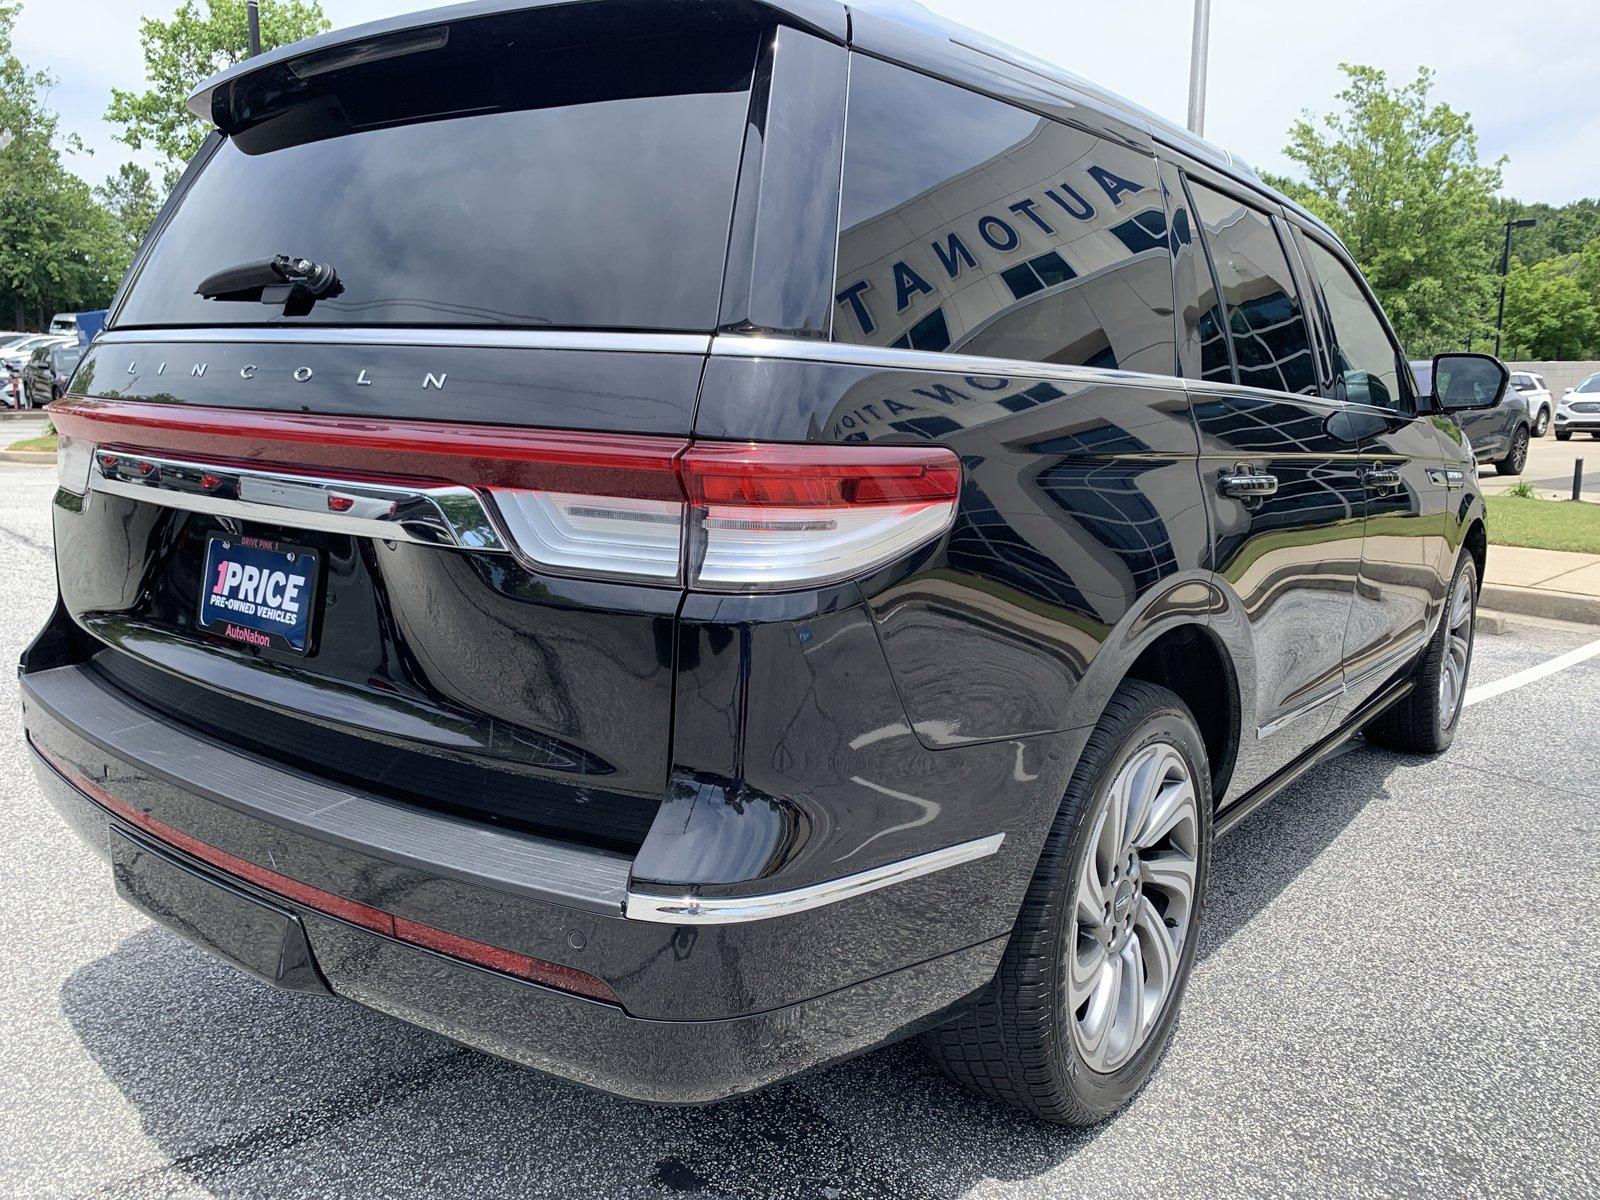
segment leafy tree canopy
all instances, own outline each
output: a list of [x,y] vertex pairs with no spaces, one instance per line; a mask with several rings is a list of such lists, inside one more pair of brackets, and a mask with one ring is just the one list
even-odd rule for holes
[[[186,100],[206,78],[248,57],[248,30],[245,0],[185,0],[169,21],[142,17],[140,35],[149,89],[136,93],[115,88],[105,117],[123,128],[118,138],[134,149],[152,148],[165,157],[168,187],[199,148],[207,126],[186,109]],[[260,0],[261,41],[264,49],[286,44],[331,28],[317,0]]]
[[87,184],[63,166],[62,149],[82,150],[78,140],[59,136],[58,119],[45,102],[54,80],[47,72],[27,68],[14,54],[12,37],[19,4],[0,2],[0,172],[0,320],[18,327],[41,326],[54,312],[104,307],[129,261],[129,252],[108,212],[97,203]]
[[1497,207],[1493,196],[1501,185],[1500,163],[1480,163],[1475,132],[1468,116],[1430,98],[1434,75],[1424,67],[1411,82],[1392,87],[1385,72],[1372,67],[1341,64],[1348,83],[1338,94],[1339,109],[1317,122],[1309,115],[1293,124],[1285,154],[1305,172],[1302,180],[1278,180],[1279,186],[1327,222],[1344,241],[1381,299],[1409,355],[1419,357],[1460,346],[1467,337],[1483,338],[1489,322],[1497,244]]

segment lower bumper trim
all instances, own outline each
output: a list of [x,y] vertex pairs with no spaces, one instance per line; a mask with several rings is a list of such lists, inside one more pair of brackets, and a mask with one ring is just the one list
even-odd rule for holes
[[681,925],[699,925],[750,922],[785,916],[834,903],[997,853],[1006,834],[998,833],[806,887],[759,895],[735,897],[701,897],[690,895],[661,895],[629,890],[624,911],[629,919]]

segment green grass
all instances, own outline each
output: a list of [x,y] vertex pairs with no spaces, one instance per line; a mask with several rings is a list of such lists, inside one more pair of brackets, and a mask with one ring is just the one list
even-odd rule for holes
[[52,433],[41,437],[20,440],[11,444],[7,449],[17,451],[32,451],[54,453],[58,450],[57,436]]
[[1486,497],[1489,541],[1494,544],[1600,554],[1600,505],[1586,502],[1539,500],[1506,495]]

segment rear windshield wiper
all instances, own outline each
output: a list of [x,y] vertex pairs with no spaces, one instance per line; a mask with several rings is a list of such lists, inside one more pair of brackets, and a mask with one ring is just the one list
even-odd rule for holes
[[195,290],[203,299],[223,301],[252,301],[270,305],[283,305],[286,315],[305,315],[317,300],[337,296],[344,289],[333,266],[289,255],[278,255],[272,258],[231,266],[208,276]]

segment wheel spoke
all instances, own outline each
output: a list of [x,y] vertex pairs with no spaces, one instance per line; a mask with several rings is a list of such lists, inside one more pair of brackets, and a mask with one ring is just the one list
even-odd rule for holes
[[1186,777],[1165,782],[1153,801],[1148,806],[1133,839],[1134,846],[1141,850],[1151,848],[1170,834],[1180,822],[1193,813],[1196,803],[1192,785]]
[[1174,851],[1163,854],[1145,857],[1140,864],[1144,888],[1163,892],[1172,904],[1180,904],[1182,913],[1187,913],[1192,903],[1196,869],[1195,858],[1180,851]]
[[1135,922],[1136,940],[1143,944],[1142,956],[1149,976],[1148,982],[1157,997],[1164,998],[1176,979],[1178,959],[1178,947],[1173,940],[1178,931],[1169,928],[1148,898],[1142,898]]
[[1107,970],[1108,956],[1105,946],[1097,939],[1089,939],[1086,944],[1084,938],[1078,938],[1079,945],[1074,948],[1069,960],[1069,1000],[1074,1010],[1095,992]]
[[1118,956],[1121,964],[1121,990],[1117,1010],[1117,1038],[1112,1050],[1119,1064],[1133,1053],[1142,1040],[1145,1011],[1145,988],[1144,967],[1139,939],[1131,938]]
[[1083,1019],[1076,1025],[1080,1035],[1080,1046],[1085,1058],[1094,1069],[1105,1071],[1122,986],[1123,962],[1121,956],[1109,958],[1091,995]]

